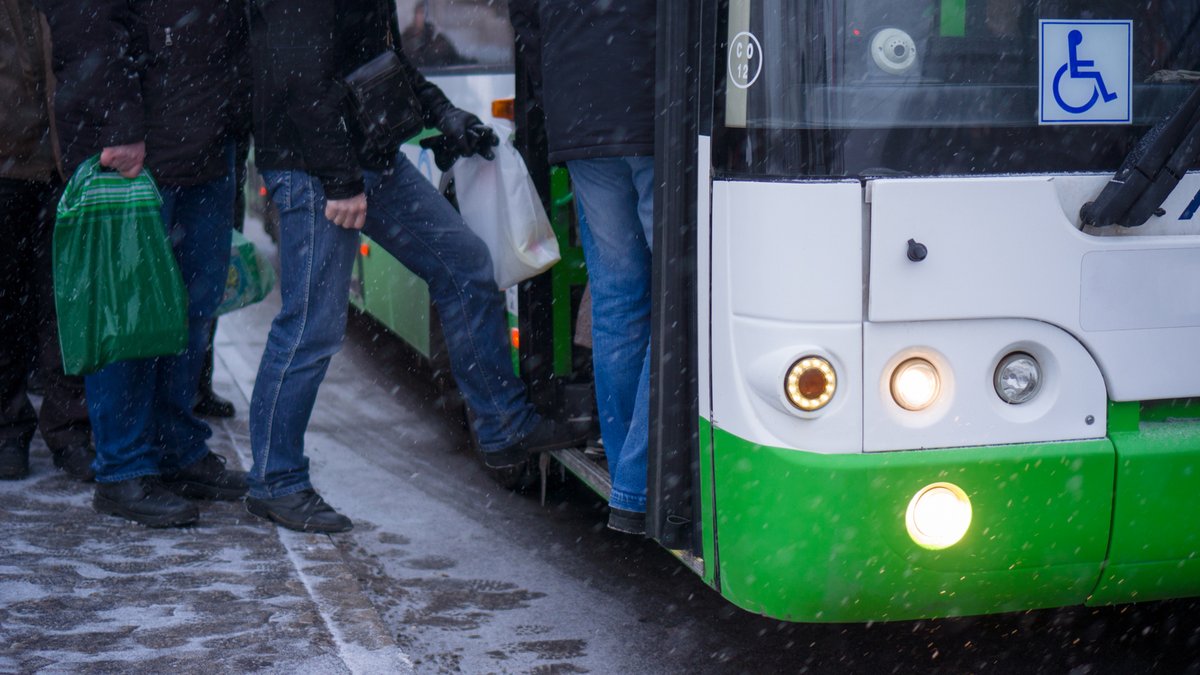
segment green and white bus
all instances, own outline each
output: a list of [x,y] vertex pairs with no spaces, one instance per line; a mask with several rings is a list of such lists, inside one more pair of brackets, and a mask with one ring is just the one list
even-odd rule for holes
[[[655,271],[648,533],[734,604],[754,612],[794,621],[843,622],[968,615],[1077,604],[1100,605],[1200,595],[1200,118],[1200,5],[1191,0],[699,0],[658,3]],[[574,255],[568,184],[558,172],[547,193],[568,262],[515,290],[519,366],[541,401],[571,410],[587,371],[570,331],[585,272]],[[555,453],[556,460],[603,495],[608,481],[603,463],[581,450]],[[539,172],[536,115],[523,105],[518,67],[516,107],[530,165]],[[362,285],[369,312],[375,282],[364,259]]]

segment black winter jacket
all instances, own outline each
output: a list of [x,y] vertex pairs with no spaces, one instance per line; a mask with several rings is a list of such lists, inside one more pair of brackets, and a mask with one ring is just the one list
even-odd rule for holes
[[50,24],[57,87],[55,109],[66,172],[70,173],[87,158],[107,147],[146,141],[146,165],[159,182],[170,185],[196,185],[216,179],[228,170],[225,153],[230,102],[233,96],[232,51],[245,47],[235,44],[233,15],[227,0],[38,0]]
[[437,86],[427,81],[401,52],[395,18],[395,2],[377,0],[252,0],[251,40],[254,64],[254,129],[256,165],[262,169],[302,170],[319,178],[328,199],[343,199],[363,193],[362,169],[385,169],[393,163],[398,148],[373,150],[364,143],[360,132],[352,120],[343,77],[388,49],[388,28],[390,23],[394,44],[421,105],[426,125],[432,128],[452,105]]
[[542,84],[550,162],[555,163],[589,158],[653,155],[654,146],[655,3],[648,0],[539,0],[539,13],[542,38]]

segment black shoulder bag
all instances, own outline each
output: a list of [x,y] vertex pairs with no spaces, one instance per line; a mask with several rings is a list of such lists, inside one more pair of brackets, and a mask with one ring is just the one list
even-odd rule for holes
[[398,55],[393,40],[391,18],[384,3],[379,3],[382,15],[387,24],[387,50],[344,77],[354,116],[368,146],[391,152],[424,129],[422,106],[413,89],[404,66]]

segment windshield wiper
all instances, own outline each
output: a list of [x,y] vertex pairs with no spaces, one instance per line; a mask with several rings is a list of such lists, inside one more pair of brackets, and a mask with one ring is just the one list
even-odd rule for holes
[[1161,205],[1193,164],[1200,158],[1200,86],[1198,86],[1176,111],[1149,131],[1126,158],[1112,180],[1105,187],[1095,201],[1084,204],[1080,212],[1080,218],[1083,226],[1098,226],[1119,225],[1125,227],[1141,226],[1153,215],[1162,215]]

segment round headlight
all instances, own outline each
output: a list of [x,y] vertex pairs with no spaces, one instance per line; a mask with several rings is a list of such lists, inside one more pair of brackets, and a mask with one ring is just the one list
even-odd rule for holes
[[1042,378],[1040,365],[1034,357],[1024,352],[1015,352],[1002,359],[996,370],[994,378],[994,387],[1001,399],[1010,404],[1019,404],[1031,400],[1039,391]]
[[832,398],[836,390],[836,375],[831,365],[826,359],[815,356],[808,356],[794,363],[787,372],[785,380],[785,394],[790,403],[800,410],[811,412],[824,407]]
[[916,493],[910,502],[906,514],[906,528],[913,541],[924,548],[935,550],[947,548],[959,542],[965,535],[971,523],[972,511],[970,500],[961,488],[951,483],[941,482],[926,486]]
[[935,366],[924,358],[911,358],[899,364],[892,373],[890,387],[893,398],[900,407],[912,411],[919,411],[928,407],[937,399],[941,388],[940,377]]

